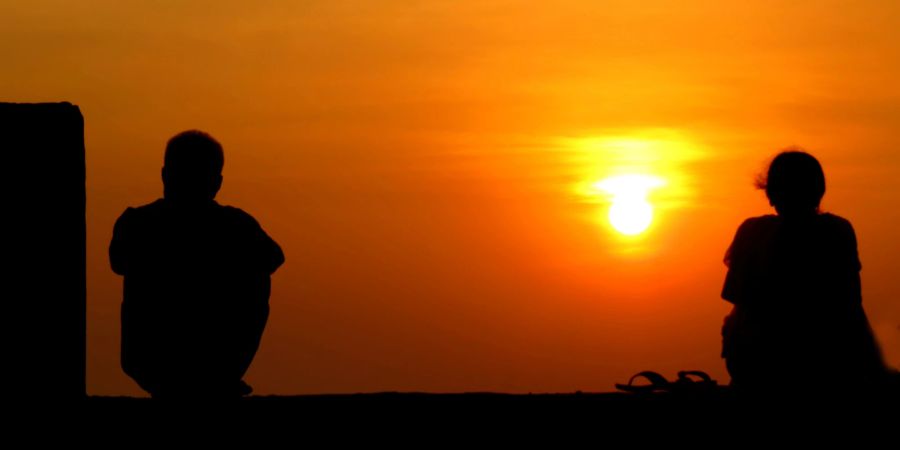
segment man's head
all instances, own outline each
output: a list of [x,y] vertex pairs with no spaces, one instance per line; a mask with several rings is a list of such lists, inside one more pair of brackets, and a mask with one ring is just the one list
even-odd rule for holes
[[214,199],[222,183],[222,170],[224,163],[224,155],[221,145],[207,133],[196,130],[189,130],[178,134],[171,138],[167,143],[162,177],[164,185],[164,195],[166,199],[181,201],[206,201]]

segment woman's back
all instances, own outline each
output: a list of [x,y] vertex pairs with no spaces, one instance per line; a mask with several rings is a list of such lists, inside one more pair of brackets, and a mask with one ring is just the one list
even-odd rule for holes
[[773,215],[769,215],[748,219],[740,227],[726,255],[726,263],[730,268],[723,290],[723,299],[755,309],[801,309],[811,313],[810,309],[824,311],[860,303],[859,274],[861,267],[857,254],[855,234],[849,222],[836,215],[826,213],[788,219]]

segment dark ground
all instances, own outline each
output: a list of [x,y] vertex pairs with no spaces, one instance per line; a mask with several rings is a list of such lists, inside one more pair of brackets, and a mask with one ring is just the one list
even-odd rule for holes
[[657,393],[646,395],[619,393],[505,394],[487,393],[432,394],[426,393],[378,393],[335,395],[253,396],[231,401],[161,401],[145,398],[91,396],[80,402],[51,404],[36,402],[9,411],[19,411],[4,423],[7,430],[20,429],[9,424],[22,422],[34,429],[31,438],[95,444],[106,441],[118,446],[154,443],[177,448],[209,448],[213,443],[224,448],[307,447],[377,447],[413,446],[417,448],[452,447],[522,447],[555,448],[565,447],[632,448],[648,443],[672,448],[709,442],[718,447],[764,446],[809,448],[812,443],[832,444],[834,436],[852,437],[856,447],[894,447],[900,431],[899,395],[883,393],[866,396],[838,396],[833,394],[740,396],[723,386],[703,393]]
[[610,393],[545,393],[523,394],[483,393],[456,393],[450,394],[390,392],[330,395],[252,396],[231,400],[217,400],[191,399],[179,401],[123,397],[88,397],[85,403],[89,411],[104,412],[126,411],[137,412],[212,408],[221,411],[240,411],[267,414],[287,412],[292,415],[326,417],[368,417],[375,421],[391,415],[416,420],[427,416],[468,418],[515,417],[545,417],[549,419],[570,416],[634,415],[637,420],[647,414],[665,413],[738,414],[752,411],[767,410],[772,412],[805,409],[841,411],[864,411],[896,408],[900,403],[898,392],[878,392],[865,395],[858,393],[816,393],[740,394],[724,386],[700,392]]

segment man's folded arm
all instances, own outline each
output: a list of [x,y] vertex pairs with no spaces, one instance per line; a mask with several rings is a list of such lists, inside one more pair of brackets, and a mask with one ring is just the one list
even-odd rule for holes
[[274,273],[285,261],[285,257],[281,248],[262,228],[258,221],[249,214],[244,213],[246,221],[246,226],[249,233],[249,249],[247,249],[254,268],[268,274]]

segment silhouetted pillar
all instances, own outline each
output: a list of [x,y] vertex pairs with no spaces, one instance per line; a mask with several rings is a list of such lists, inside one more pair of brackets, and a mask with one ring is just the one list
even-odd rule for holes
[[67,103],[29,104],[0,103],[0,147],[2,151],[2,239],[2,292],[1,299],[4,334],[2,349],[3,396],[18,398],[83,398],[85,394],[85,317],[86,313],[85,228],[85,159],[83,118],[77,106]]

